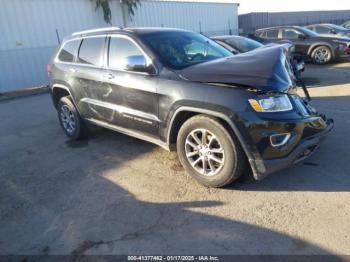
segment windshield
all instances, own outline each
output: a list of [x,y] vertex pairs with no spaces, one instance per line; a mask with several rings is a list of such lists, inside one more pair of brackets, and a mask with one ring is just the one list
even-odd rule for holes
[[347,29],[350,29],[350,21],[348,21],[343,24],[341,26]]
[[318,37],[319,35],[319,34],[307,28],[303,27],[302,27],[297,28],[305,34],[305,35],[313,37]]
[[165,65],[173,69],[182,69],[189,66],[225,57],[232,56],[232,53],[212,40],[198,33],[190,32],[172,31],[174,32],[156,32],[143,35],[142,37],[146,43],[150,46],[153,51]]
[[241,52],[247,52],[258,48],[264,46],[264,45],[256,41],[246,38],[241,37],[239,38],[228,38],[224,40],[225,42],[234,48],[239,50]]

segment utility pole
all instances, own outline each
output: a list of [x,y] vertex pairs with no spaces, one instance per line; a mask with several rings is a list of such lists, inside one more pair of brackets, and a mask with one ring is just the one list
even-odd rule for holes
[[123,22],[122,27],[125,28],[127,27],[127,20],[125,6],[122,0],[120,0],[120,3],[122,15],[122,21],[123,19],[122,24]]

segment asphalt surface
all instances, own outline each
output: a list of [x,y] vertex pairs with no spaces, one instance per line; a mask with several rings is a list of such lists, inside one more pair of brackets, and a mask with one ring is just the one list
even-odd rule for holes
[[200,186],[185,173],[177,159],[176,153],[169,153],[154,145],[120,134],[105,130],[95,131],[90,139],[82,142],[69,142],[60,128],[55,111],[47,94],[0,102],[0,254],[214,254],[350,254],[350,135],[350,62],[323,67],[309,66],[304,75],[309,86],[314,105],[335,120],[335,128],[316,153],[309,159],[284,171],[272,175],[262,181],[254,181],[247,172],[241,180],[226,189],[210,189]]

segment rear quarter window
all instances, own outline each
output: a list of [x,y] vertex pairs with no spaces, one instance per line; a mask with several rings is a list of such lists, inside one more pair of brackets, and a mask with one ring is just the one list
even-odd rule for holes
[[74,40],[72,41],[71,41],[64,43],[58,55],[58,60],[62,62],[73,62],[77,52],[79,46],[81,41],[79,40]]

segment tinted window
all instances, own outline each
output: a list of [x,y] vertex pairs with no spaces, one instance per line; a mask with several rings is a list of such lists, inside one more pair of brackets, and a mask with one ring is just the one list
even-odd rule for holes
[[256,41],[246,38],[229,38],[224,41],[234,48],[238,49],[241,52],[247,52],[258,48],[263,46],[264,45]]
[[79,45],[80,44],[80,40],[76,40],[72,41],[65,43],[59,54],[58,59],[63,62],[73,62]]
[[328,34],[330,33],[330,29],[328,27],[320,26],[316,26],[315,29],[316,32],[320,34]]
[[330,25],[329,25],[331,29],[337,30],[338,31],[342,31],[347,29],[345,27],[332,24]]
[[193,65],[225,57],[232,56],[232,53],[220,45],[206,37],[200,34],[192,32],[176,32],[161,32],[146,34],[142,36],[148,45],[166,66],[176,69],[181,69]]
[[317,37],[318,35],[319,34],[311,30],[306,28],[307,27],[298,27],[298,30],[304,34],[305,35],[311,37]]
[[93,38],[89,38],[83,39],[79,52],[78,60],[80,63],[89,64],[99,66],[103,65],[102,64],[102,54],[105,42],[105,38],[103,37],[91,37]]
[[298,36],[302,34],[302,33],[294,29],[283,29],[282,34],[282,38],[293,39],[297,39],[300,37]]
[[278,34],[279,30],[277,29],[272,29],[274,30],[270,30],[266,31],[266,38],[270,38],[274,39],[278,38]]
[[127,59],[127,57],[132,56],[143,56],[143,54],[139,48],[130,40],[125,38],[117,37],[113,37],[110,39],[109,56],[109,66],[113,68],[120,69],[124,69],[126,65]]

